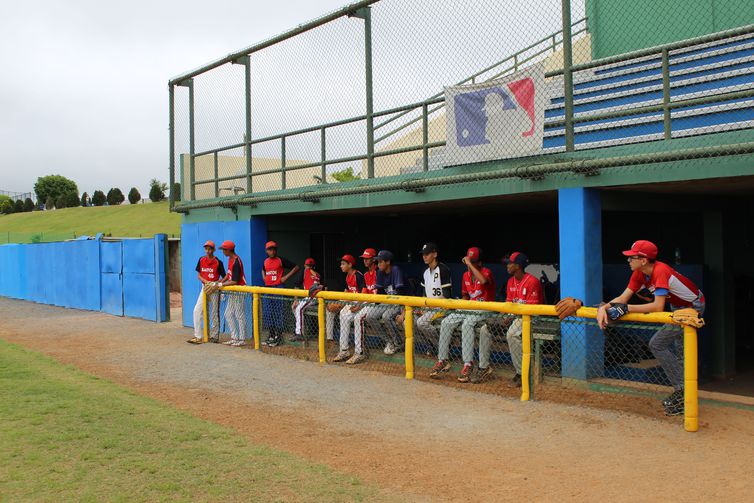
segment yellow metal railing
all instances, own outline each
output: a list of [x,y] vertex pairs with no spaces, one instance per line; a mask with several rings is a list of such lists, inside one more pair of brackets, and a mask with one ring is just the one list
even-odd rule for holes
[[[405,379],[413,379],[415,374],[414,365],[413,308],[433,308],[447,310],[479,310],[522,316],[522,380],[521,401],[528,401],[531,397],[530,383],[532,338],[531,331],[532,316],[558,316],[553,305],[536,305],[505,302],[482,302],[454,299],[434,299],[422,297],[368,294],[358,294],[345,292],[321,291],[315,296],[319,299],[326,300],[386,304],[403,306],[405,310],[404,324],[405,336]],[[684,340],[684,369],[685,391],[684,423],[686,431],[698,431],[697,329],[691,326],[683,326]],[[222,291],[244,293],[252,295],[254,349],[259,350],[260,344],[260,295],[269,295],[293,297],[305,297],[309,295],[306,290],[249,286],[232,286],[222,288]],[[679,324],[672,319],[671,313],[659,312],[655,313],[630,313],[621,318],[622,321],[659,324]],[[320,364],[326,364],[326,351],[325,302],[318,302],[318,348]],[[582,318],[597,319],[597,308],[583,307],[574,316]],[[204,341],[208,341],[207,299],[204,295]]]

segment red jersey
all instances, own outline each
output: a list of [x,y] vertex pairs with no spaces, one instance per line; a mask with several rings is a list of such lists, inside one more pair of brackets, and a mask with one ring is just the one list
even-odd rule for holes
[[277,256],[275,257],[265,259],[264,264],[262,269],[264,274],[264,282],[266,286],[276,286],[281,284],[285,268],[291,269],[295,266],[287,260]]
[[373,294],[377,294],[376,281],[377,273],[377,269],[373,269],[375,270],[370,270],[363,274],[365,286],[362,290],[362,293]]
[[518,282],[512,275],[507,282],[507,293],[506,302],[512,302],[526,304],[543,304],[543,294],[541,284],[539,280],[529,273],[525,273],[522,279]]
[[315,270],[311,269],[305,269],[303,275],[303,289],[308,290],[316,283],[320,283],[320,275]]
[[627,287],[634,292],[640,291],[643,286],[655,295],[667,296],[670,305],[677,308],[692,307],[705,302],[703,294],[692,281],[679,273],[667,264],[657,261],[650,276],[646,276],[639,270],[634,271]]
[[467,270],[463,275],[462,290],[462,294],[469,297],[470,300],[475,301],[495,301],[495,289],[494,280],[491,270],[485,267],[481,267],[479,270],[484,277],[489,281],[484,285],[474,277],[471,271]]
[[216,257],[211,258],[204,256],[199,259],[196,268],[196,270],[203,279],[213,282],[218,281],[226,274],[223,263]]
[[346,287],[345,291],[351,293],[358,293],[362,292],[365,288],[364,275],[359,271],[354,271],[353,274],[346,274]]
[[224,280],[235,281],[238,286],[242,286],[246,285],[243,266],[241,259],[237,256],[229,258],[228,267],[228,272]]

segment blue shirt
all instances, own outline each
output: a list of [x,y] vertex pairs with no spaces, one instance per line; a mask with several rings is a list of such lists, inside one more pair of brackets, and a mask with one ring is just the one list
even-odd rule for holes
[[392,265],[390,273],[386,274],[379,270],[377,271],[376,280],[376,284],[377,292],[381,294],[396,295],[403,294],[405,291],[405,286],[402,273],[398,266]]

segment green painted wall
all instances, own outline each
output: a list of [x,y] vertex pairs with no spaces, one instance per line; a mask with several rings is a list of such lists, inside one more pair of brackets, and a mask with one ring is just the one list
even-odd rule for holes
[[754,23],[754,0],[586,0],[586,8],[592,40],[592,55],[595,59],[686,39]]

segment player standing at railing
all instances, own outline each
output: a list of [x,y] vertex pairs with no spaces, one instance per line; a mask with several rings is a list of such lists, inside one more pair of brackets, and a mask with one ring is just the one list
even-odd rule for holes
[[[300,270],[299,266],[277,255],[278,244],[274,241],[269,241],[264,245],[268,257],[264,262],[262,268],[262,275],[265,287],[280,288],[295,274]],[[262,308],[262,316],[264,325],[268,330],[268,339],[261,344],[266,346],[273,347],[283,344],[282,330],[283,326],[283,308],[284,304],[282,299],[269,296],[262,296],[263,303]],[[285,273],[286,268],[289,272]]]
[[[529,304],[543,304],[543,294],[540,280],[531,274],[525,272],[525,268],[529,263],[528,257],[521,252],[514,252],[505,260],[507,271],[510,276],[507,283],[506,292],[506,302]],[[516,386],[521,386],[522,350],[522,321],[520,317],[506,319],[510,324],[506,333],[509,351],[515,370],[513,382]],[[481,353],[483,345],[489,352],[490,342],[482,343],[482,338],[490,339],[491,335],[489,325],[485,324],[480,331],[480,362],[482,358]],[[478,382],[473,377],[471,382]]]
[[[430,377],[439,378],[441,374],[450,371],[452,366],[449,360],[449,349],[453,333],[459,324],[461,324],[462,336],[462,353],[464,365],[458,378],[458,382],[470,382],[474,368],[473,363],[475,331],[475,326],[491,316],[487,311],[459,310],[451,313],[443,319],[440,328],[440,337],[438,346],[438,361],[431,370]],[[494,278],[490,269],[483,266],[481,259],[481,250],[477,247],[470,247],[461,262],[468,267],[463,276],[462,293],[462,299],[483,302],[495,301],[495,291]],[[489,337],[485,340],[480,339],[480,360],[479,364],[482,375],[482,379],[488,377],[491,372],[489,365],[489,348],[482,347],[483,343],[489,343]]]
[[214,256],[215,246],[214,241],[206,241],[204,245],[205,255],[199,258],[196,268],[198,278],[202,285],[198,299],[193,311],[194,337],[186,342],[200,345],[203,341],[204,309],[204,297],[206,296],[207,302],[209,326],[209,342],[218,342],[220,325],[219,316],[219,292],[217,291],[218,283],[226,274],[223,262]]
[[[303,340],[304,310],[314,302],[316,304],[316,298],[310,296],[299,299],[293,300],[292,307],[295,321],[294,334],[292,340]],[[304,268],[302,276],[301,283],[297,286],[309,291],[313,286],[322,284],[320,275],[316,270],[316,261],[312,258],[307,258],[304,263]]]
[[[451,270],[443,263],[439,262],[437,244],[429,242],[423,245],[420,253],[427,268],[423,274],[421,284],[423,296],[427,298],[451,298],[452,292]],[[439,330],[432,322],[442,317],[444,313],[436,309],[428,309],[422,310],[414,309],[415,324],[417,331],[423,338],[425,343],[430,347],[436,347],[439,339]],[[404,311],[395,319],[399,325],[404,323]]]
[[[225,315],[226,324],[231,333],[231,339],[222,344],[232,345],[236,347],[241,346],[245,343],[247,330],[245,312],[245,297],[231,292],[227,296]],[[226,257],[228,257],[228,272],[221,282],[222,287],[235,285],[242,286],[246,285],[244,271],[242,261],[235,252],[235,245],[232,241],[226,240],[221,244],[221,249]]]
[[[363,350],[361,337],[356,337],[354,341],[354,351],[353,356],[348,352],[351,329],[354,324],[354,319],[359,311],[357,306],[350,303],[346,303],[339,309],[340,329],[340,351],[333,360],[335,362],[341,362],[345,361],[349,364],[361,363],[366,359]],[[346,275],[346,287],[345,291],[351,293],[361,293],[365,288],[364,275],[359,271],[355,269],[356,264],[356,260],[351,254],[346,254],[341,259],[340,268]],[[334,323],[334,313],[328,311],[328,324]]]
[[[360,257],[363,261],[366,270],[364,273],[364,287],[361,293],[370,294],[377,294],[376,280],[377,270],[377,251],[373,248],[366,248]],[[364,343],[365,321],[372,310],[379,307],[374,304],[362,304],[351,306],[351,309],[355,314],[353,322],[354,326],[354,341],[358,340],[363,348]],[[362,362],[368,356],[365,347],[359,359]],[[354,356],[345,363],[357,363],[356,361],[350,362],[357,357],[355,353]]]
[[[610,321],[616,320],[628,313],[640,313],[661,312],[665,310],[665,303],[669,303],[671,311],[687,308],[692,308],[702,315],[705,308],[705,297],[698,287],[690,280],[665,263],[657,261],[658,249],[654,243],[644,240],[634,242],[631,249],[623,252],[627,258],[632,274],[628,285],[623,293],[598,309],[597,320],[600,327],[604,329]],[[673,393],[662,401],[666,415],[679,415],[684,413],[683,361],[681,360],[683,352],[683,326],[666,323],[652,337],[649,342],[649,348],[662,367],[674,389]],[[654,294],[654,300],[646,304],[627,304],[630,298],[643,287]]]
[[[385,330],[385,344],[384,353],[391,356],[402,349],[403,345],[401,341],[400,330],[395,319],[402,309],[399,305],[377,304],[372,306],[366,317],[365,322],[379,330],[380,320]],[[377,270],[375,286],[378,294],[391,295],[405,295],[405,285],[402,272],[398,266],[394,264],[394,257],[391,251],[381,250],[377,255]]]

